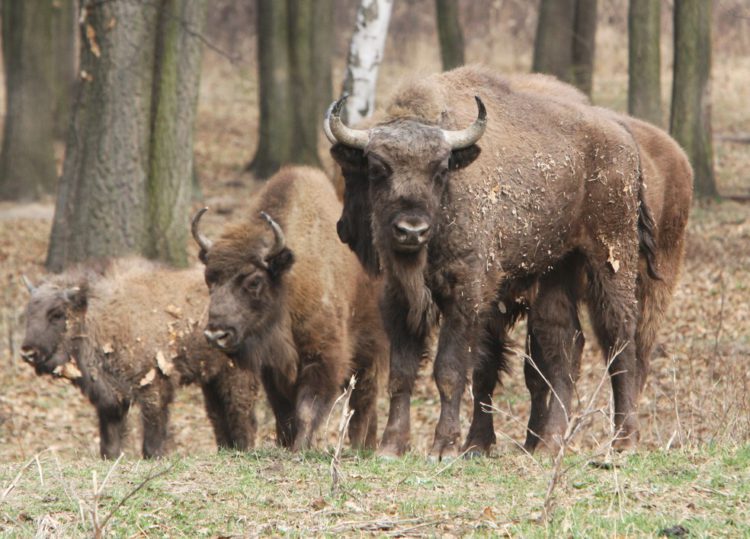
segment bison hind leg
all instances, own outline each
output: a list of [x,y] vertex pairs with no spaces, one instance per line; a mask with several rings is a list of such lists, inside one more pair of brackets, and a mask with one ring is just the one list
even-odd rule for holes
[[143,426],[143,439],[142,450],[144,458],[157,458],[165,455],[167,449],[169,414],[169,407],[174,397],[174,389],[170,380],[160,376],[149,388],[140,395],[139,402],[141,406],[141,411]]
[[349,427],[349,438],[353,448],[358,449],[375,449],[377,442],[377,416],[376,412],[377,396],[377,380],[374,375],[363,367],[355,372],[356,384],[351,396],[351,407],[354,412]]

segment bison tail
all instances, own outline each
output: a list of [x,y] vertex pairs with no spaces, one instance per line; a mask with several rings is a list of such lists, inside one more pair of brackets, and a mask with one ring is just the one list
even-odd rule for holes
[[638,231],[639,241],[639,250],[646,260],[648,275],[653,279],[662,281],[662,277],[656,268],[656,255],[655,222],[645,200],[645,186],[640,176],[639,187]]

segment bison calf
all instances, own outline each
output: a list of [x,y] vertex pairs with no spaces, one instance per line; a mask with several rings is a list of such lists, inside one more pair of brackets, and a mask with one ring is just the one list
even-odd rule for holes
[[99,421],[101,457],[114,459],[121,453],[128,409],[134,401],[140,405],[143,423],[143,455],[148,458],[164,455],[168,431],[168,408],[178,384],[198,383],[202,386],[206,408],[219,446],[245,449],[253,446],[256,428],[254,405],[259,384],[253,373],[235,368],[229,358],[207,346],[198,327],[206,308],[201,271],[194,269],[181,271],[169,270],[139,259],[126,259],[115,263],[102,275],[84,271],[74,271],[49,279],[37,288],[27,282],[31,296],[26,312],[26,333],[22,349],[23,359],[35,367],[37,374],[52,374],[69,378],[96,407]]
[[201,249],[200,256],[206,265],[205,278],[211,297],[206,337],[216,347],[235,356],[243,365],[259,367],[270,404],[276,417],[278,443],[299,450],[310,446],[314,432],[329,411],[336,396],[353,372],[358,380],[350,402],[355,413],[350,424],[349,436],[353,446],[371,448],[376,444],[376,402],[379,370],[385,363],[385,336],[379,316],[375,283],[364,273],[357,259],[337,238],[335,225],[342,208],[330,182],[322,172],[306,167],[284,168],[271,179],[255,199],[245,221],[228,226],[216,242],[212,243],[197,230],[202,211],[193,219],[193,235]]

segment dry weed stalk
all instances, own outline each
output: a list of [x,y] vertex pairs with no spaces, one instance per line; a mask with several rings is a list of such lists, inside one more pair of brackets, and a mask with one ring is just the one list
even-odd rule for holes
[[335,494],[338,489],[341,478],[341,474],[339,469],[341,452],[343,448],[344,441],[349,424],[354,412],[349,406],[350,399],[356,384],[356,376],[352,375],[344,392],[338,397],[334,403],[334,407],[339,401],[343,401],[342,413],[339,422],[337,441],[332,458],[330,466],[331,474],[331,495]]
[[[552,472],[546,492],[541,516],[545,524],[551,521],[553,502],[553,495],[556,487],[562,477],[568,470],[563,470],[562,465],[563,459],[570,443],[579,430],[588,422],[593,415],[605,412],[601,409],[594,409],[594,403],[603,386],[613,362],[620,355],[628,343],[624,343],[613,352],[608,360],[600,380],[582,412],[574,414],[572,418],[568,418],[568,412],[552,388],[553,394],[563,408],[568,419],[566,431],[559,441],[559,449],[554,458]],[[527,356],[527,359],[537,371],[541,374],[533,359]],[[622,372],[610,373],[610,378],[622,374]],[[614,440],[620,433],[616,432],[611,439]]]
[[52,448],[48,448],[36,454],[25,463],[20,469],[16,475],[5,489],[0,497],[0,502],[5,500],[15,487],[26,469],[28,469],[32,464],[36,463],[39,471],[41,484],[44,486],[43,478],[39,461],[39,456],[44,453],[50,450]]

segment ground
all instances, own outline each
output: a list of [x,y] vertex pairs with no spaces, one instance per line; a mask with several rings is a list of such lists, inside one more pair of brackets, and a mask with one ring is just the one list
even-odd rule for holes
[[[52,199],[29,205],[0,203],[0,470],[0,534],[69,536],[90,534],[119,502],[125,501],[105,526],[116,535],[332,535],[338,533],[392,535],[499,535],[524,536],[679,535],[681,526],[695,536],[750,535],[750,375],[746,366],[750,352],[750,204],[741,200],[750,193],[750,146],[716,140],[716,173],[721,193],[738,198],[696,203],[690,219],[685,267],[666,321],[661,329],[650,376],[640,407],[642,443],[638,454],[616,457],[608,453],[610,396],[608,385],[597,391],[605,366],[588,330],[576,413],[597,409],[570,444],[566,460],[558,466],[548,457],[532,458],[518,450],[528,413],[528,395],[522,379],[522,346],[495,404],[498,445],[493,458],[434,464],[424,458],[430,446],[440,403],[426,364],[413,400],[412,452],[402,461],[385,461],[345,451],[339,465],[341,480],[332,492],[331,463],[340,410],[336,409],[316,451],[296,456],[274,448],[273,419],[265,403],[259,405],[258,449],[247,454],[217,453],[197,388],[180,390],[172,412],[173,456],[159,462],[140,461],[137,413],[131,414],[132,432],[125,457],[115,465],[99,461],[94,409],[66,381],[38,378],[19,357],[26,293],[19,276],[41,279],[53,209]],[[242,170],[252,155],[257,121],[255,75],[251,64],[231,64],[212,50],[206,52],[197,124],[196,161],[203,188],[203,199],[213,210],[205,220],[209,234],[239,215],[258,184]],[[719,134],[750,132],[749,55],[729,54],[714,57],[713,129]],[[606,25],[600,29],[594,95],[597,104],[624,110],[627,65],[621,39]],[[422,40],[404,47],[413,53],[383,67],[379,90],[386,95],[401,75],[439,68],[437,52]],[[525,69],[529,62],[528,48],[512,56],[496,41],[487,48],[469,39],[468,57],[506,71]],[[166,471],[129,498],[124,497],[151,474]],[[664,63],[664,102],[669,98],[669,62]],[[463,426],[468,426],[470,408],[465,405]],[[384,424],[385,398],[380,399],[381,419]],[[515,337],[522,344],[523,326]]]

